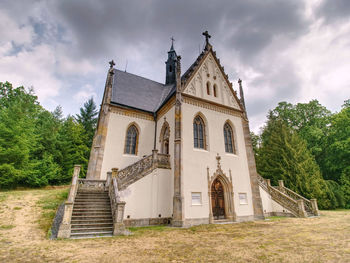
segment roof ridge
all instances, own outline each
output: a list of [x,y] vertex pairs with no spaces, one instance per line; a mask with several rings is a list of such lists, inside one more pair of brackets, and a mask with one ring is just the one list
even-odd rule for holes
[[150,81],[154,82],[161,85],[166,86],[166,85],[157,81],[149,79],[145,77],[137,75],[133,73],[128,72],[117,69],[113,69],[116,71],[120,71],[118,72],[129,74],[134,76],[140,78]]

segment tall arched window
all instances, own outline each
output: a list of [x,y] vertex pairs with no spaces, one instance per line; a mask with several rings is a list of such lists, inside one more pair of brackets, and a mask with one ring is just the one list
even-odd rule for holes
[[125,149],[124,153],[129,154],[136,155],[137,153],[138,135],[138,131],[135,125],[131,125],[128,129],[126,135]]
[[207,95],[210,95],[210,84],[209,80],[206,84],[207,90]]
[[234,143],[234,137],[232,127],[227,123],[225,123],[224,128],[224,133],[225,147],[225,151],[229,153],[236,153],[236,151]]
[[205,139],[205,125],[203,119],[199,116],[197,116],[194,120],[193,124],[194,140],[194,147],[197,148],[205,149],[206,148]]
[[214,84],[213,89],[213,93],[214,97],[217,97],[217,86],[218,85]]

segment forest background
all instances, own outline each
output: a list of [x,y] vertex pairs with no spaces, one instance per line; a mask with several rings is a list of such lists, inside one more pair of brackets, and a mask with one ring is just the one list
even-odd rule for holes
[[[340,112],[332,113],[315,99],[307,103],[299,103],[295,105],[285,102],[280,102],[277,107],[267,113],[267,121],[258,134],[251,133],[258,172],[262,177],[271,179],[272,183],[276,185],[282,179],[287,187],[308,198],[317,198],[320,209],[350,208],[350,100],[346,99]],[[43,108],[32,90],[21,87],[14,88],[9,82],[0,82],[0,189],[13,189],[19,187],[40,187],[51,185],[67,184],[71,180],[74,164],[82,164],[81,177],[85,176],[98,115],[95,103],[92,98],[85,102],[78,115],[64,117],[60,105],[52,112]]]

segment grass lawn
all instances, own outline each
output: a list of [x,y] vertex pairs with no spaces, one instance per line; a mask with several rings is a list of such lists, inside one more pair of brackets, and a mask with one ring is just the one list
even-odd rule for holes
[[65,240],[48,240],[47,235],[56,207],[66,198],[68,187],[48,189],[0,192],[0,262],[350,262],[350,210],[321,211],[321,217],[303,219],[274,217],[264,221],[249,222],[221,225],[205,225],[182,229],[163,226],[130,228],[134,235],[95,239]]

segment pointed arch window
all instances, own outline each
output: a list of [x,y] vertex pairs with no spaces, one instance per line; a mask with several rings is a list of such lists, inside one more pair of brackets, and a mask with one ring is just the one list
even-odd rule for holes
[[225,147],[225,151],[228,153],[232,153],[236,154],[236,151],[234,141],[233,129],[232,128],[228,123],[225,123],[224,128],[224,133]]
[[126,135],[125,149],[124,152],[126,154],[130,154],[135,155],[137,154],[138,138],[139,134],[138,130],[135,125],[131,125],[128,129]]
[[210,95],[210,84],[209,80],[206,84],[207,91],[207,95]]
[[197,148],[204,149],[206,148],[205,139],[205,125],[203,119],[199,116],[197,116],[194,120],[193,124],[194,142],[194,147]]
[[217,86],[218,85],[214,84],[213,89],[213,93],[214,97],[217,97]]

